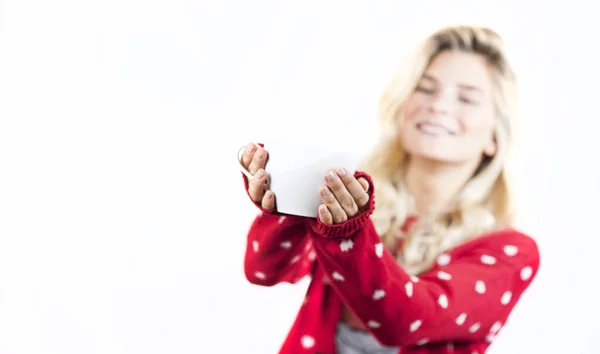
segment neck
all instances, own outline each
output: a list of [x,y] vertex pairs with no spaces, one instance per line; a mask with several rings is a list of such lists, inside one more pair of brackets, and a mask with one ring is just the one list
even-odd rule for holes
[[462,164],[446,164],[435,161],[417,158],[411,158],[408,164],[405,179],[408,190],[414,197],[415,201],[416,210],[419,215],[426,215],[446,206],[468,181],[471,177],[478,165],[479,162]]

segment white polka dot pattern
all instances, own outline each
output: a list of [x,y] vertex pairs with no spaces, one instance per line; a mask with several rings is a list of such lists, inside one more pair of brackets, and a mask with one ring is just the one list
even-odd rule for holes
[[413,283],[411,282],[407,282],[405,285],[405,290],[408,297],[412,297],[413,293]]
[[[303,300],[303,311],[313,310],[326,294],[340,296],[355,309],[360,321],[384,341],[393,342],[399,330],[394,327],[400,325],[409,333],[402,334],[411,343],[424,346],[436,343],[436,347],[447,353],[456,352],[453,334],[458,338],[473,338],[491,343],[502,327],[506,317],[492,317],[507,314],[528,284],[519,281],[529,282],[537,270],[538,260],[535,247],[527,240],[503,230],[506,235],[484,237],[455,250],[447,250],[439,254],[430,269],[415,275],[409,275],[394,261],[392,253],[384,257],[385,248],[378,236],[359,234],[345,236],[330,234],[334,237],[319,237],[320,229],[310,228],[308,236],[305,228],[297,233],[288,231],[300,224],[292,217],[273,217],[266,215],[256,223],[265,227],[247,237],[252,240],[246,256],[255,258],[257,263],[252,263],[252,258],[246,264],[246,272],[255,276],[250,281],[260,285],[276,284],[281,281],[297,281],[311,275],[318,281],[324,273],[323,282],[309,288],[309,292]],[[299,322],[295,336],[293,352],[308,352],[320,349],[317,345],[321,337],[309,335],[321,330],[317,321]],[[277,238],[268,234],[263,230],[277,230]],[[378,317],[366,318],[360,316],[368,313]],[[397,308],[402,308],[402,317],[397,315]],[[314,266],[310,263],[318,260],[321,264]],[[328,284],[322,291],[313,291]],[[305,251],[296,252],[303,246]],[[452,321],[456,327],[448,326]],[[501,306],[507,306],[503,312]]]
[[378,289],[376,290],[375,290],[372,297],[373,297],[373,300],[378,300],[382,299],[385,295],[386,294],[384,290],[382,289]]
[[304,250],[304,251],[308,251],[310,250],[312,246],[312,243],[309,239],[306,243]]
[[480,294],[484,294],[486,291],[486,287],[484,282],[480,280],[477,280],[475,286],[475,291]]
[[341,274],[336,271],[332,273],[332,278],[335,280],[340,281],[344,281],[345,279]]
[[482,255],[481,257],[481,261],[483,264],[492,265],[496,263],[496,258],[492,256],[488,255]]
[[502,327],[502,323],[498,321],[492,325],[490,329],[490,333],[496,334],[501,328]]
[[410,332],[414,332],[421,326],[422,322],[419,320],[417,320],[411,323],[409,328]]
[[448,307],[448,299],[446,295],[443,294],[438,297],[438,303],[440,306],[441,307],[445,309]]
[[523,268],[520,273],[520,276],[523,281],[526,281],[531,277],[532,273],[532,268],[529,266],[527,266]]
[[347,252],[353,248],[354,246],[353,241],[349,239],[347,240],[345,240],[340,243],[340,248],[342,252]]
[[452,278],[452,276],[450,274],[443,271],[439,271],[437,274],[439,279],[446,280],[451,280]]
[[419,340],[415,343],[419,346],[422,346],[428,343],[429,341],[429,339],[427,338],[423,338]]
[[513,245],[505,245],[503,249],[504,253],[508,256],[511,257],[515,256],[518,252],[518,247],[517,247]]
[[443,253],[444,254],[440,254],[437,258],[436,261],[439,266],[445,266],[449,264],[451,260],[451,258],[449,254]]
[[464,324],[467,317],[467,315],[466,313],[462,313],[456,318],[455,322],[460,326]]
[[368,327],[373,328],[375,329],[380,327],[382,325],[378,322],[373,320],[369,320],[371,321],[367,321],[369,322],[367,323]]
[[505,305],[509,304],[512,297],[512,293],[510,291],[506,291],[502,296],[501,298],[501,302],[504,306]]
[[315,339],[311,336],[307,335],[303,335],[301,339],[301,344],[303,348],[308,349],[312,348],[315,344]]
[[380,258],[383,256],[383,247],[384,247],[382,243],[379,243],[375,245],[375,252],[377,257]]

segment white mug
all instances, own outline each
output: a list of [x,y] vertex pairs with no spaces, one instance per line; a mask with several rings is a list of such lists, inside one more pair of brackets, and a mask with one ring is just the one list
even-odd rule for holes
[[[309,143],[291,143],[281,141],[265,143],[264,147],[268,152],[268,158],[265,168],[268,178],[269,184],[268,188],[275,194],[277,212],[284,214],[316,218],[318,214],[318,207],[321,203],[319,190],[325,183],[324,176],[329,172],[344,167],[350,175],[355,173],[360,157],[358,153],[352,151],[319,146]],[[244,152],[245,146],[238,151],[238,159],[241,171],[250,181],[253,177],[242,165],[242,156]]]

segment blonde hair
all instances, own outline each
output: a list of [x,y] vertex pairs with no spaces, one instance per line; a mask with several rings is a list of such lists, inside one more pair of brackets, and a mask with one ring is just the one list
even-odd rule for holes
[[[442,28],[425,39],[389,84],[380,101],[378,114],[382,126],[381,136],[371,153],[362,163],[361,168],[372,176],[375,186],[376,207],[371,219],[384,244],[392,251],[397,251],[398,239],[403,239],[402,250],[397,257],[399,261],[410,274],[418,274],[430,268],[438,255],[442,252],[497,227],[512,224],[513,218],[507,160],[516,131],[517,91],[513,72],[503,53],[503,43],[499,35],[488,28],[464,26]],[[497,148],[495,156],[483,158],[475,174],[458,194],[448,208],[427,219],[421,218],[405,233],[400,229],[414,212],[414,202],[402,182],[407,160],[399,135],[399,123],[402,118],[404,104],[411,95],[429,64],[440,53],[447,50],[454,50],[478,54],[486,58],[492,79],[494,100],[497,118],[494,132]]]

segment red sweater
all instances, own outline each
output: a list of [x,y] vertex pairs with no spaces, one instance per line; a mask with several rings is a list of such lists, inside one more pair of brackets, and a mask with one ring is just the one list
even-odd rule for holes
[[369,218],[375,207],[372,181],[368,175],[357,172],[371,183],[369,210],[342,224],[324,225],[317,219],[284,215],[274,211],[262,210],[250,227],[244,264],[246,277],[253,285],[272,286],[281,282],[295,283],[307,275],[311,280],[306,296],[293,325],[279,353],[284,354],[314,353],[335,354],[335,329],[344,303],[375,338],[384,345],[401,347],[399,353],[448,353],[483,354],[505,323],[511,311],[536,274],[540,260],[537,245],[533,239],[513,229],[505,229],[480,236],[440,255],[432,269],[416,277],[409,275],[397,262],[393,255],[385,249]]

